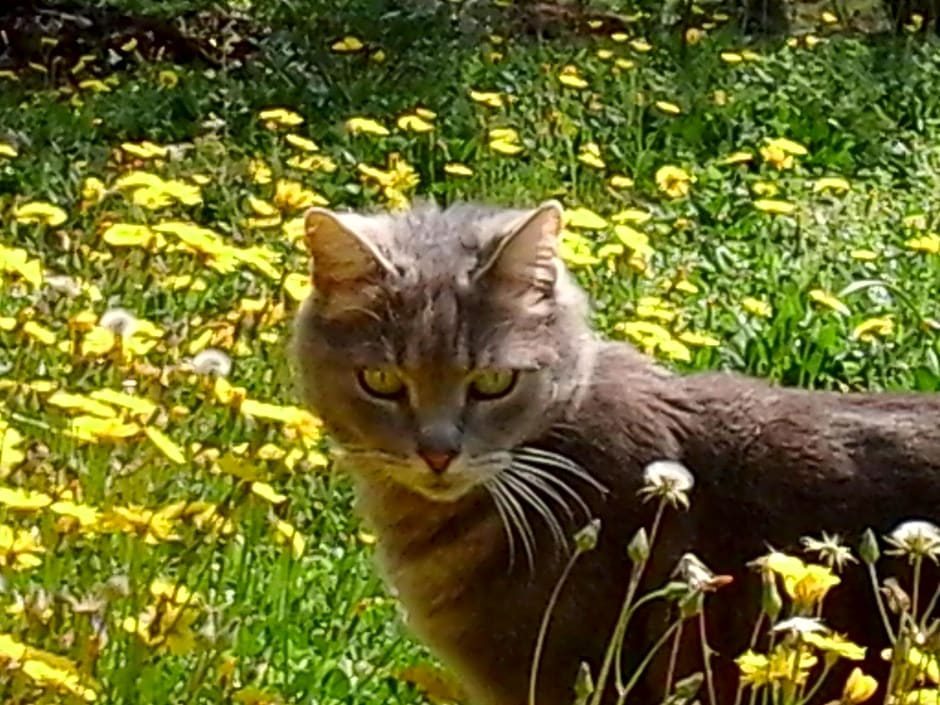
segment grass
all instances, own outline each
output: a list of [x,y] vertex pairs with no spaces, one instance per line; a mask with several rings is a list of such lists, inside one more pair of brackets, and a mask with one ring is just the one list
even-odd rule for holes
[[[638,19],[625,37],[589,36],[540,43],[493,29],[478,36],[441,21],[434,6],[380,16],[383,3],[362,1],[330,14],[285,1],[264,4],[271,28],[255,60],[219,68],[145,61],[126,47],[121,71],[110,72],[101,53],[74,74],[54,63],[55,46],[38,65],[0,73],[0,375],[2,447],[0,610],[0,700],[6,703],[78,702],[93,692],[105,703],[309,702],[418,703],[425,699],[401,674],[428,683],[427,654],[408,638],[368,559],[372,539],[351,516],[349,485],[327,469],[324,441],[313,419],[298,410],[284,351],[291,316],[304,292],[306,264],[297,227],[304,208],[315,201],[356,208],[430,196],[443,202],[468,198],[523,205],[558,197],[570,210],[564,254],[595,298],[597,324],[612,336],[629,339],[677,370],[730,369],[813,388],[940,390],[940,94],[935,89],[940,47],[913,35],[885,41],[855,36],[821,20],[813,35],[750,44],[702,10],[696,27],[710,27],[691,45]],[[225,351],[235,362],[224,381],[201,371],[207,347]],[[101,315],[119,307],[135,319],[114,334]],[[395,124],[421,107],[429,132]],[[281,107],[303,122],[286,126],[260,112]],[[376,120],[388,134],[352,130],[356,116]],[[348,34],[365,46],[347,54],[329,48]]]

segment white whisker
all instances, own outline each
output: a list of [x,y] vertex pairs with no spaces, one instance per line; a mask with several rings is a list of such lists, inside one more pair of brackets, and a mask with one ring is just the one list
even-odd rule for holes
[[556,547],[564,553],[567,551],[568,545],[564,531],[551,509],[542,499],[526,482],[525,476],[517,473],[508,472],[504,474],[505,482],[516,489],[520,498],[535,510],[544,520],[549,529]]
[[512,487],[503,483],[504,475],[499,475],[496,479],[505,503],[507,514],[518,531],[525,552],[530,573],[534,572],[535,560],[534,556],[535,546],[535,538],[531,527],[526,516],[524,508],[512,492]]
[[515,562],[515,542],[511,523],[507,516],[507,512],[504,505],[505,501],[502,496],[500,487],[498,483],[494,481],[489,481],[482,484],[492,499],[507,538],[509,555],[508,570],[511,572]]
[[513,451],[514,458],[527,461],[531,464],[546,467],[550,467],[567,472],[590,485],[601,494],[608,494],[608,489],[579,465],[565,456],[529,446],[523,446]]
[[587,503],[569,486],[562,480],[544,469],[519,461],[515,461],[510,469],[524,474],[540,489],[557,503],[564,511],[569,520],[573,522],[575,518],[575,513],[566,499],[555,487],[559,488],[578,504],[579,508],[583,511],[586,517],[590,517],[590,512]]

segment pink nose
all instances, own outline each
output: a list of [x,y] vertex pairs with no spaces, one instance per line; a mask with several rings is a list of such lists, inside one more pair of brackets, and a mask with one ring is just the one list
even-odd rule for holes
[[424,451],[420,451],[419,454],[421,456],[432,471],[439,474],[444,472],[456,454],[451,452]]

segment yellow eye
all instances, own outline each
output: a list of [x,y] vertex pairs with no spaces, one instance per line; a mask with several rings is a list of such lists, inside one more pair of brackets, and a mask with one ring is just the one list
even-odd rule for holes
[[400,375],[394,369],[379,367],[361,369],[358,375],[360,384],[367,393],[380,398],[392,399],[402,397],[405,391],[405,384]]
[[495,399],[504,396],[510,392],[515,384],[517,377],[517,372],[513,370],[488,369],[476,371],[471,380],[469,388],[471,397],[484,400]]

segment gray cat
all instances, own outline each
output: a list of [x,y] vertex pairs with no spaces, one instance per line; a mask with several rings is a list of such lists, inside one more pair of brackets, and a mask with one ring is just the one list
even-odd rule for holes
[[[649,524],[652,505],[637,498],[646,464],[664,459],[682,462],[696,478],[689,511],[667,513],[648,572],[650,587],[664,582],[682,554],[692,550],[714,571],[734,576],[734,584],[711,597],[706,611],[715,658],[719,702],[729,702],[736,683],[732,659],[745,649],[758,605],[759,580],[744,564],[774,547],[794,547],[801,536],[827,530],[854,539],[868,525],[881,532],[910,517],[940,520],[940,395],[844,394],[779,389],[743,376],[712,373],[676,377],[624,343],[604,341],[589,328],[587,300],[557,256],[563,211],[555,201],[530,211],[458,204],[444,210],[425,205],[403,214],[363,215],[312,209],[305,220],[315,290],[298,315],[293,348],[304,398],[336,441],[337,461],[354,479],[359,511],[378,536],[379,564],[405,609],[409,626],[460,679],[474,705],[525,705],[534,642],[545,607],[564,565],[562,544],[592,516],[603,522],[598,545],[577,562],[554,612],[539,672],[537,704],[569,705],[580,661],[589,662],[595,674],[624,596],[630,565],[625,546],[640,524]],[[877,657],[883,634],[860,569],[834,591],[828,622],[871,646],[868,672],[884,670]],[[663,629],[665,613],[650,609],[632,621],[624,651],[628,670]],[[646,705],[660,701],[665,663],[657,660],[630,702]],[[692,633],[678,652],[678,676],[701,668],[701,653]]]

